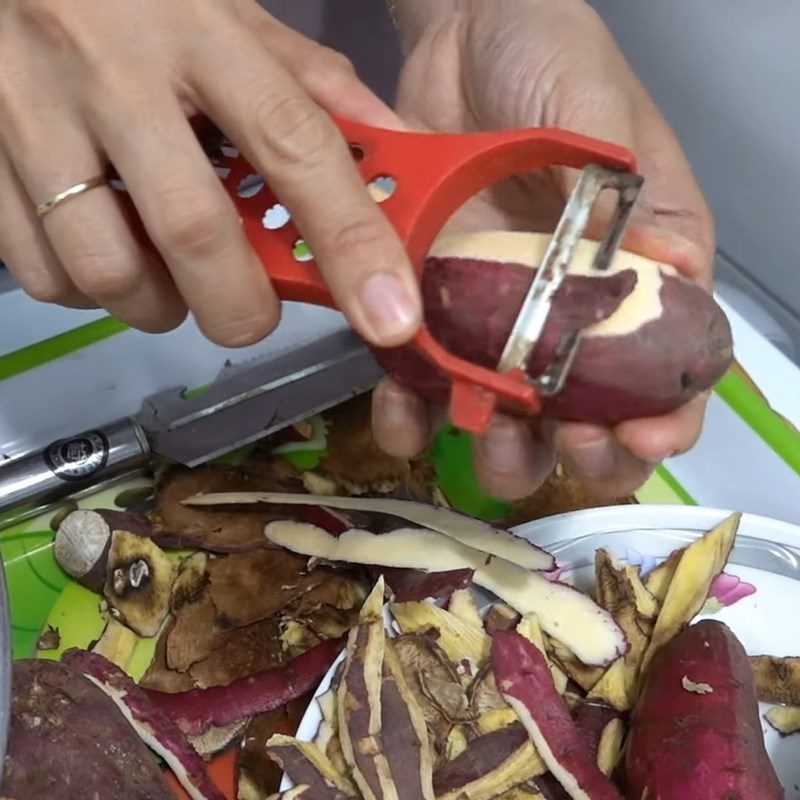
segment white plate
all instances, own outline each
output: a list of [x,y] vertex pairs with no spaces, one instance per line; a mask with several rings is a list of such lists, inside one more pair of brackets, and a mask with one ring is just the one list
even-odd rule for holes
[[[713,616],[730,626],[750,654],[800,655],[800,628],[796,616],[800,607],[800,527],[754,515],[743,515],[735,547],[725,571],[756,587],[756,592],[721,610]],[[580,585],[592,579],[595,550],[608,546],[618,557],[625,558],[635,551],[642,555],[660,559],[706,532],[729,515],[728,511],[682,506],[644,506],[630,505],[571,512],[519,526],[514,532],[546,548]],[[784,786],[787,800],[800,798],[800,734],[783,738],[762,720],[767,749]],[[298,728],[297,737],[307,741],[315,738],[321,719],[318,702],[312,700]],[[315,697],[327,691],[341,656],[320,684]],[[284,776],[281,791],[292,787],[288,777]]]

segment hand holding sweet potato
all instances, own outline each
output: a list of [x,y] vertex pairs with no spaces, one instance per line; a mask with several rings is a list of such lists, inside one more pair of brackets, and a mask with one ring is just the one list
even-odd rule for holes
[[[512,0],[502,3],[462,2],[449,20],[439,4],[397,0],[398,23],[409,47],[398,93],[398,110],[403,117],[426,128],[445,131],[490,130],[536,126],[559,126],[627,146],[636,154],[645,182],[625,246],[669,265],[704,289],[710,289],[714,250],[713,219],[676,138],[597,14],[585,0]],[[690,448],[700,431],[705,403],[702,398],[669,415],[630,421],[613,427],[569,423],[558,428],[554,444],[560,458],[586,487],[611,498],[628,494],[644,482],[655,464],[674,452]],[[575,179],[573,172],[554,169],[499,184],[467,204],[454,218],[448,233],[498,230],[551,232]],[[508,418],[499,418],[497,426],[476,445],[476,470],[484,489],[495,496],[518,497],[531,493],[553,470],[553,449],[548,442]],[[412,394],[387,386],[376,394],[375,435],[389,451],[402,455],[424,446],[432,424],[421,401]],[[609,207],[604,205],[589,236],[596,239],[603,235]]]

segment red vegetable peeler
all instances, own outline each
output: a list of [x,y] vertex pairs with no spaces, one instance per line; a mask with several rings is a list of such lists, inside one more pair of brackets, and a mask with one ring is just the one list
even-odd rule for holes
[[[552,364],[533,381],[523,371],[547,319],[552,298],[565,275],[574,250],[588,222],[592,207],[602,189],[616,189],[620,196],[609,230],[598,250],[593,268],[601,270],[608,266],[618,246],[643,180],[635,172],[635,158],[627,149],[559,129],[534,129],[457,135],[392,131],[336,119],[366,183],[405,245],[420,278],[430,246],[450,216],[479,191],[506,178],[556,165],[584,170],[568,202],[514,326],[496,371],[467,362],[440,346],[423,324],[412,344],[453,382],[450,415],[455,426],[477,434],[484,431],[499,402],[532,416],[540,411],[540,396],[560,391],[579,343],[580,330],[566,336]],[[310,253],[288,213],[236,149],[223,143],[214,158],[215,166],[241,214],[247,234],[282,299],[336,307]]]

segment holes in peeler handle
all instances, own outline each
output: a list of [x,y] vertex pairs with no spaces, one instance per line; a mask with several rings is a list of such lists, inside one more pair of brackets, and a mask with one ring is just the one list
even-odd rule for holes
[[290,215],[287,209],[282,204],[276,203],[265,211],[262,220],[263,227],[268,230],[277,230],[284,227],[290,220]]
[[351,155],[356,163],[363,161],[365,154],[364,148],[360,145],[355,143],[348,143]]
[[265,183],[264,179],[260,175],[254,174],[250,174],[241,179],[236,190],[238,197],[245,199],[249,199],[254,197],[264,189]]
[[307,262],[312,261],[314,257],[306,242],[302,239],[298,239],[293,246],[292,254],[296,261],[301,262]]
[[367,188],[368,192],[374,201],[378,203],[384,202],[393,196],[397,188],[397,181],[393,177],[385,175],[379,175],[367,184]]

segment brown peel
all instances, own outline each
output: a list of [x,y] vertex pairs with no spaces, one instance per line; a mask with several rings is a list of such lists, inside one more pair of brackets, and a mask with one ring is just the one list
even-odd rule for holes
[[609,550],[602,548],[595,553],[597,595],[600,603],[612,613],[623,630],[630,645],[628,652],[613,663],[589,692],[589,700],[594,701],[604,701],[619,711],[629,711],[635,703],[639,689],[640,667],[650,640],[642,630],[636,597],[636,591],[629,572],[613,556]]
[[438,767],[434,775],[434,787],[438,800],[455,800],[460,797],[469,800],[489,800],[547,770],[529,739],[523,726],[517,721],[512,725],[475,739],[458,757]]
[[383,580],[379,580],[362,607],[359,623],[349,634],[346,660],[337,692],[339,736],[345,761],[364,800],[398,800],[398,791],[392,779],[386,756],[383,751],[381,737],[381,687],[385,642],[384,625],[382,613],[384,588]]
[[753,668],[759,700],[765,702],[796,706],[800,705],[800,657],[785,657],[781,658],[761,655],[749,658]]
[[426,601],[412,601],[404,603],[395,603],[390,606],[391,613],[403,633],[418,633],[429,630],[435,631],[437,643],[452,662],[458,666],[465,662],[470,666],[469,673],[473,673],[476,667],[488,658],[490,647],[490,639],[481,629],[466,623],[450,612]]
[[382,740],[394,785],[402,787],[403,800],[434,800],[432,779],[433,767],[433,755],[423,714],[404,676],[400,662],[393,649],[391,641],[387,640],[385,644],[383,678],[381,689]]
[[293,737],[282,734],[274,734],[267,742],[267,751],[269,756],[278,763],[295,784],[307,784],[312,794],[320,800],[343,800],[350,797],[357,797],[357,792],[351,782],[338,773],[328,758],[315,744],[301,741]]

